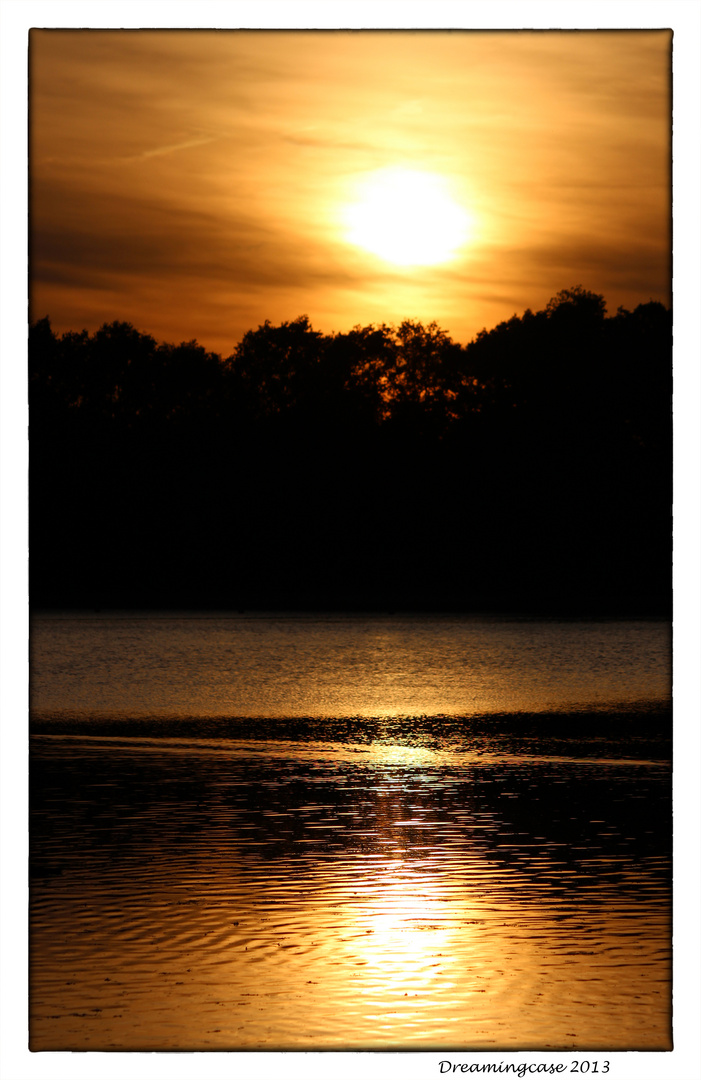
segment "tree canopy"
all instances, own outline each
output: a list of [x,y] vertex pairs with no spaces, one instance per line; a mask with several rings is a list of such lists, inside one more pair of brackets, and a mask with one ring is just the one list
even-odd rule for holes
[[524,311],[461,346],[435,323],[357,326],[344,333],[322,334],[306,317],[250,330],[225,359],[195,342],[161,343],[125,322],[106,323],[95,332],[54,333],[47,317],[33,324],[29,331],[31,592],[35,605],[403,607],[552,610],[663,609],[669,604],[671,312],[655,301],[608,316],[604,297],[577,287],[561,290],[541,312]]

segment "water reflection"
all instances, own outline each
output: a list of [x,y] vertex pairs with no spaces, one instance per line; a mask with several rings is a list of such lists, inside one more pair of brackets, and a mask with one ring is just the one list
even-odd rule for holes
[[414,1027],[423,1019],[422,1037],[427,1037],[427,1009],[434,1008],[436,997],[440,998],[440,1011],[452,1007],[451,992],[464,982],[464,971],[454,969],[465,950],[465,941],[456,940],[460,931],[477,926],[481,907],[474,900],[456,905],[439,879],[425,866],[418,871],[399,861],[384,863],[373,871],[381,878],[363,878],[358,882],[364,901],[359,905],[341,905],[343,920],[352,929],[347,939],[350,963],[364,968],[360,993],[363,998],[363,1019],[366,1024],[378,1019],[377,1009],[383,1017],[400,1008],[404,1021]]
[[440,745],[306,743],[122,740],[37,736],[34,741],[32,940],[32,1048],[242,1049],[558,1047],[663,1049],[669,1046],[669,773],[664,761],[549,757],[467,751]]
[[65,618],[56,615],[35,617],[32,622],[32,705],[35,715],[69,713],[96,716],[263,717],[380,717],[389,720],[425,715],[478,715],[482,712],[555,709],[586,704],[668,699],[670,638],[668,625],[662,620],[614,620],[602,622],[445,617],[242,616],[156,617],[103,615]]

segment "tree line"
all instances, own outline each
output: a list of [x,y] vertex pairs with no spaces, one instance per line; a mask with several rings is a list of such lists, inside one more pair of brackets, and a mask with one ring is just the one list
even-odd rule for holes
[[95,332],[55,333],[46,317],[29,330],[30,464],[30,593],[34,606],[503,610],[664,612],[669,608],[671,471],[671,312],[655,301],[608,316],[604,296],[576,287],[559,292],[541,312],[527,311],[460,345],[435,323],[357,326],[347,333],[321,334],[305,317],[248,331],[227,358],[208,351],[196,342],[161,343],[124,322],[106,323]]

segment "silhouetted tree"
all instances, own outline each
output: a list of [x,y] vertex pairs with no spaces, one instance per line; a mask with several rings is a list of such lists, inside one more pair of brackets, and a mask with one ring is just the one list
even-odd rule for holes
[[54,334],[47,318],[33,324],[29,331],[31,592],[34,604],[165,604],[558,608],[664,608],[669,601],[671,313],[654,301],[607,318],[604,297],[578,286],[558,292],[543,310],[515,315],[462,347],[435,323],[378,324],[327,335],[314,330],[307,316],[247,332],[226,361],[193,341],[163,345],[124,322],[106,323],[95,332]]
[[226,363],[235,391],[243,396],[253,417],[271,416],[303,404],[305,397],[315,392],[315,379],[320,375],[324,341],[320,332],[314,331],[307,316],[303,315],[291,322],[285,322],[276,327],[267,321],[255,331],[248,331]]

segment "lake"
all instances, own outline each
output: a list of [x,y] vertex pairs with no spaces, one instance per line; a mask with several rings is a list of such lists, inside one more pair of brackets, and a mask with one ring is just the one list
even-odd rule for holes
[[31,629],[30,1044],[33,1050],[669,1049],[671,1045],[671,906],[670,627],[664,620],[565,621],[501,617],[162,613],[56,613],[34,616]]

